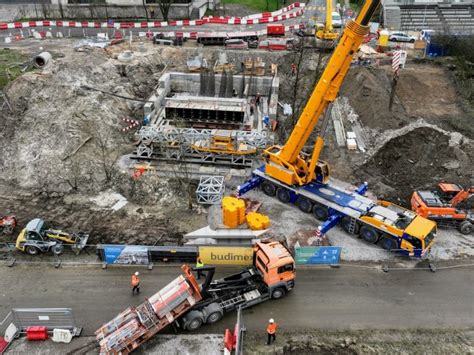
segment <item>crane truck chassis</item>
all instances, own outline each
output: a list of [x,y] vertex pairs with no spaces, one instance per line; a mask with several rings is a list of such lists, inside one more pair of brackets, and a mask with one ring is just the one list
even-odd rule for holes
[[353,192],[345,190],[337,186],[330,181],[326,184],[315,182],[302,186],[289,186],[265,174],[265,167],[263,166],[253,171],[253,177],[243,185],[239,186],[237,192],[241,195],[259,186],[267,196],[276,196],[282,203],[295,203],[302,212],[311,213],[318,219],[324,221],[321,227],[321,233],[327,233],[331,228],[340,223],[342,228],[350,234],[358,235],[368,243],[378,243],[385,249],[391,251],[399,251],[405,256],[424,257],[428,253],[433,243],[436,232],[436,224],[422,217],[411,211],[386,201],[374,201],[364,196],[367,190],[368,186],[364,183]]
[[294,260],[287,248],[279,242],[257,242],[254,248],[253,266],[244,269],[240,272],[217,280],[213,280],[215,268],[210,266],[199,269],[207,275],[203,284],[199,286],[189,266],[182,265],[183,274],[155,294],[136,307],[129,307],[109,322],[105,324],[95,332],[96,338],[99,343],[101,354],[128,354],[166,327],[172,324],[179,328],[186,330],[195,330],[204,324],[211,324],[220,320],[225,313],[233,311],[240,307],[244,309],[268,300],[282,298],[285,294],[293,289],[296,277]]

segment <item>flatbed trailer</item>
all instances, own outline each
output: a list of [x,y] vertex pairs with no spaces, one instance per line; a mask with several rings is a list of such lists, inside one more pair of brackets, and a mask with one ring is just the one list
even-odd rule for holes
[[96,338],[100,345],[100,354],[128,354],[169,325],[173,324],[178,328],[186,330],[195,330],[204,324],[212,324],[219,321],[226,313],[234,311],[239,307],[243,309],[248,308],[269,300],[282,298],[285,294],[293,289],[295,277],[294,260],[286,247],[279,242],[258,242],[254,249],[254,259],[253,266],[248,267],[237,273],[214,281],[215,267],[211,266],[203,267],[198,270],[207,276],[202,286],[198,284],[190,268],[184,265],[182,268],[184,275],[177,278],[157,293],[136,307],[130,307],[95,332]]
[[391,251],[398,251],[407,256],[424,257],[429,251],[433,243],[436,232],[436,224],[422,217],[411,211],[386,201],[374,201],[365,196],[368,186],[364,183],[354,191],[349,191],[339,187],[330,180],[328,183],[314,182],[301,186],[289,186],[265,174],[265,165],[253,171],[253,177],[237,189],[239,196],[257,187],[261,187],[264,193],[270,196],[276,196],[282,203],[295,203],[303,212],[312,213],[318,219],[324,222],[321,227],[321,232],[325,233],[339,223],[344,230],[351,234],[357,234],[366,241],[373,244],[378,243],[385,249]]

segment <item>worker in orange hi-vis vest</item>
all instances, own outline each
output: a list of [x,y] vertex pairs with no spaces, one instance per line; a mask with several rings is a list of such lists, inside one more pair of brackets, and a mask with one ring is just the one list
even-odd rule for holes
[[267,328],[267,334],[268,336],[267,345],[269,345],[273,342],[276,341],[276,337],[277,325],[274,320],[275,319],[270,319]]
[[132,294],[133,296],[136,290],[137,294],[140,292],[140,286],[139,271],[135,272],[131,279],[132,290]]

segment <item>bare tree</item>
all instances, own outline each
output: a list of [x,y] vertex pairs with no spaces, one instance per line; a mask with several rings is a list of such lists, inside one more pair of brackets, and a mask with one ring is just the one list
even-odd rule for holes
[[187,200],[189,210],[192,210],[195,198],[196,185],[193,181],[191,171],[190,173],[190,168],[189,164],[182,160],[176,164],[172,164],[173,176],[175,180],[178,184],[178,188],[184,193]]
[[76,159],[71,159],[70,161],[66,163],[65,167],[66,173],[65,182],[75,191],[77,191],[83,179],[81,175],[81,171],[79,163]]
[[168,21],[169,17],[169,11],[171,6],[174,1],[175,0],[158,0],[160,10],[162,14],[164,21]]
[[106,183],[111,182],[115,177],[117,173],[117,170],[115,166],[119,158],[120,153],[116,147],[112,146],[110,139],[111,138],[101,133],[98,128],[94,133],[94,137],[96,145],[99,149],[99,155],[98,159],[104,173]]
[[147,10],[146,4],[146,0],[142,0],[142,4],[144,9],[147,22],[149,21],[148,8]]

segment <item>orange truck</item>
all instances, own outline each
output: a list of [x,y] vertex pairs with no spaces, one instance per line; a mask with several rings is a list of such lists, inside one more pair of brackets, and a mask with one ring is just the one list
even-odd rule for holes
[[129,307],[95,332],[96,338],[100,346],[100,354],[127,354],[136,349],[167,326],[172,324],[184,330],[196,330],[204,324],[212,324],[220,320],[226,313],[236,310],[240,307],[244,309],[268,300],[282,298],[285,294],[293,289],[296,275],[295,270],[294,260],[287,248],[279,242],[266,242],[262,241],[256,243],[254,250],[253,265],[244,269],[240,272],[217,280],[213,280],[215,267],[211,266],[203,267],[199,269],[206,277],[204,283],[199,286],[190,268],[186,264],[182,266],[183,274],[174,280],[158,292],[136,307]]
[[415,191],[412,196],[411,201],[412,208],[417,214],[434,221],[441,227],[453,227],[458,229],[461,233],[466,235],[474,232],[474,187],[464,188],[460,185],[449,183],[439,183],[438,190],[430,191]]

